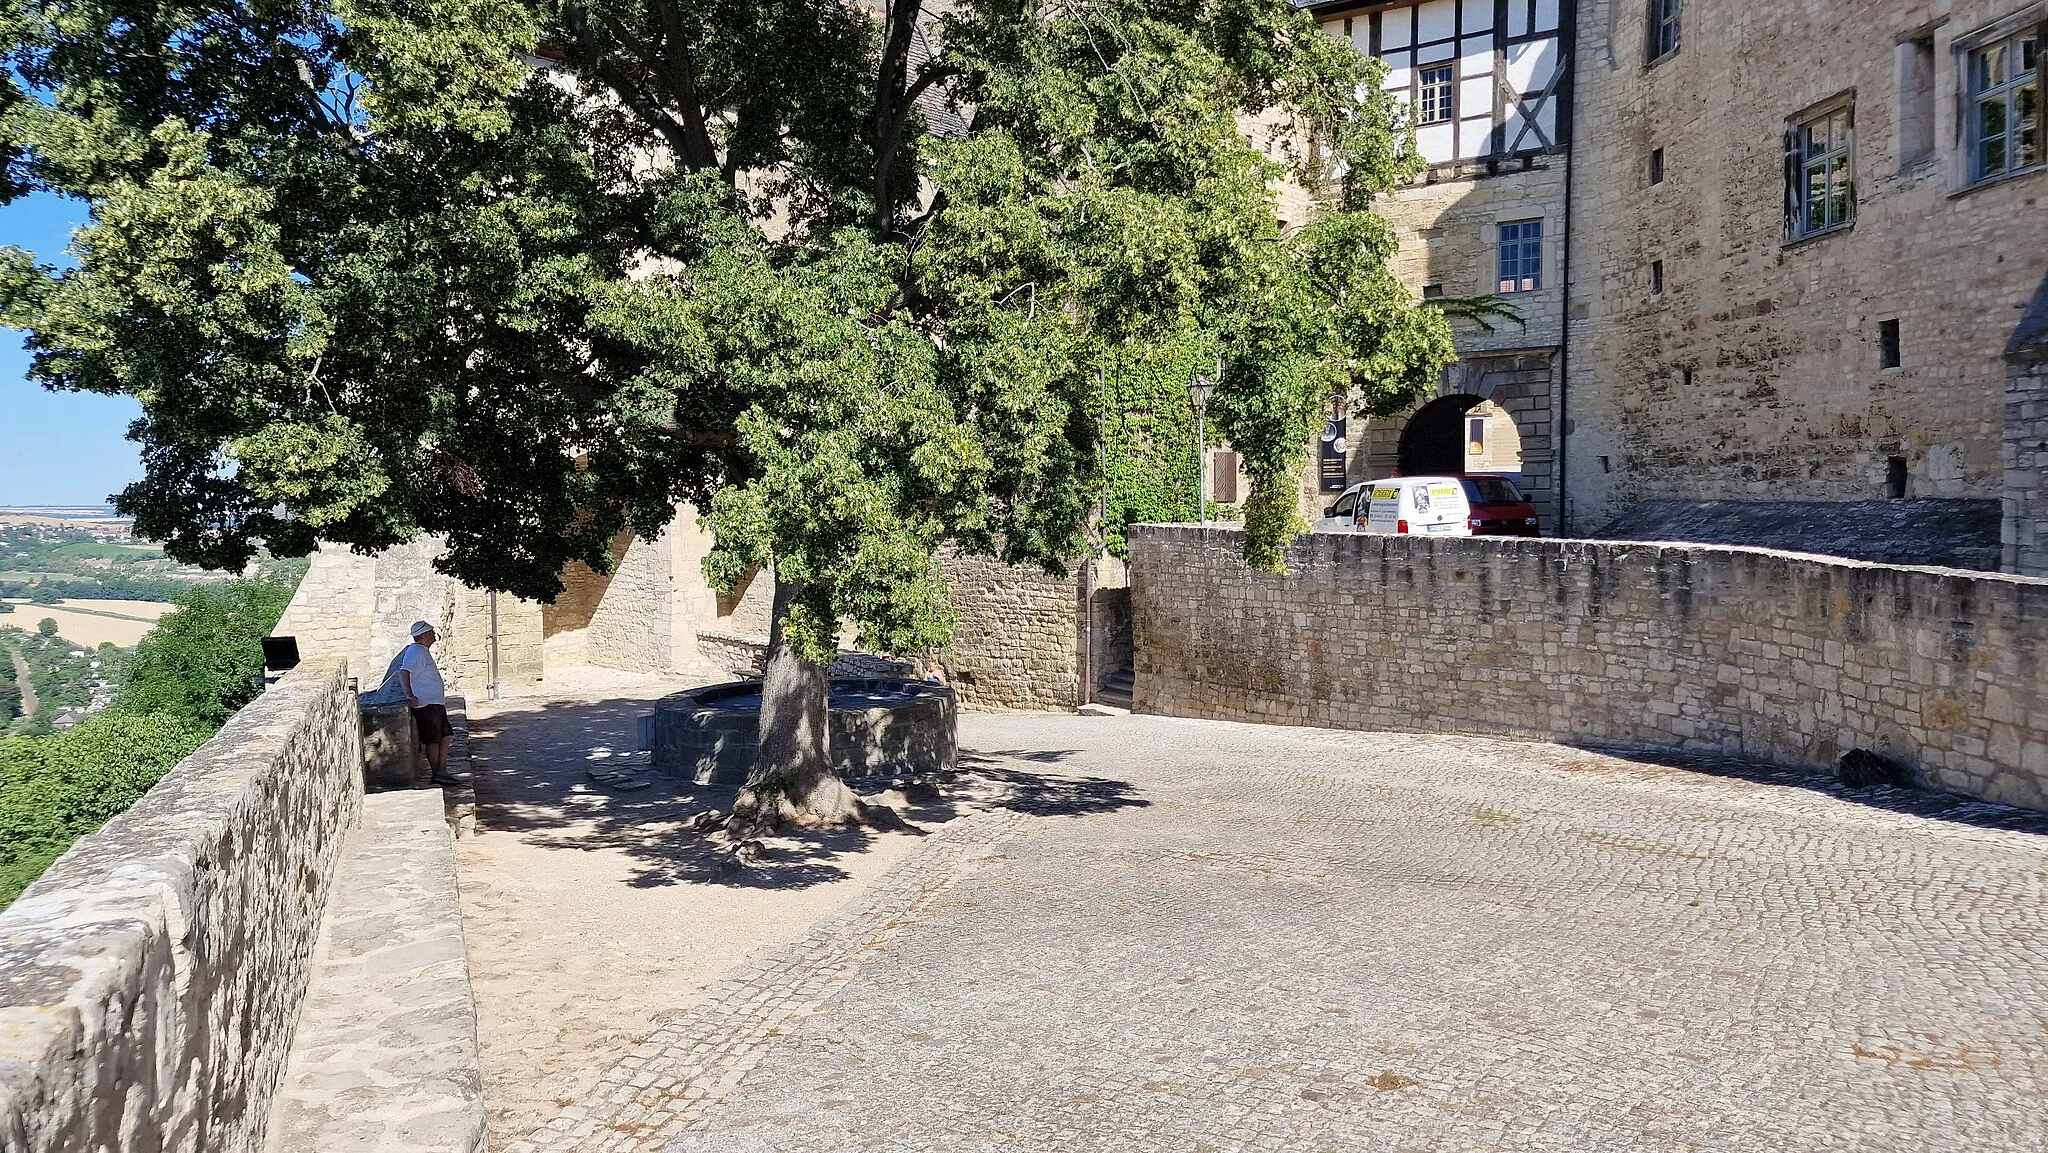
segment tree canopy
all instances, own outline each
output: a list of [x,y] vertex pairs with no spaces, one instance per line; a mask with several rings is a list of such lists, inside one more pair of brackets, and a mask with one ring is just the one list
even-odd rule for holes
[[[652,536],[686,499],[708,514],[715,584],[773,562],[779,642],[808,664],[828,660],[843,619],[884,651],[929,649],[946,639],[951,614],[932,559],[943,544],[1056,570],[1079,553],[1098,488],[1106,372],[1178,359],[1222,366],[1210,417],[1251,474],[1247,558],[1273,568],[1299,525],[1295,472],[1330,397],[1355,394],[1377,407],[1424,392],[1453,353],[1442,313],[1414,301],[1386,269],[1396,241],[1371,202],[1417,166],[1400,107],[1381,92],[1379,67],[1284,0],[966,0],[935,16],[911,0],[876,8],[814,0],[56,0],[7,12],[10,81],[0,92],[7,188],[83,197],[92,209],[66,272],[9,251],[0,270],[0,317],[29,331],[35,375],[53,386],[138,396],[147,476],[116,499],[174,558],[236,568],[260,546],[296,556],[323,539],[371,550],[429,531],[446,537],[445,571],[473,584],[549,599],[568,560],[608,568],[607,542],[623,526]],[[1283,229],[1274,190],[1290,179],[1318,193],[1320,208]]]

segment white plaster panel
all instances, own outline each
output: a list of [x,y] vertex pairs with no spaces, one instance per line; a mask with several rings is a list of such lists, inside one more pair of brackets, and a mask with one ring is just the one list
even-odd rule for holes
[[1386,12],[1381,15],[1381,48],[1403,48],[1411,46],[1411,30],[1412,10],[1404,8]]
[[1455,159],[1453,126],[1447,122],[1419,127],[1416,134],[1418,149],[1430,163],[1445,163]]
[[1452,38],[1456,33],[1456,0],[1429,0],[1418,8],[1417,36],[1419,42]]
[[1384,86],[1390,90],[1405,92],[1411,87],[1413,80],[1413,70],[1410,64],[1411,54],[1407,52],[1391,53],[1385,59],[1389,66]]
[[1489,137],[1494,125],[1490,117],[1469,119],[1459,122],[1459,152],[1462,157],[1469,158],[1484,156],[1491,150]]
[[1447,41],[1441,44],[1426,46],[1418,49],[1416,53],[1417,62],[1421,64],[1427,64],[1451,59],[1455,52],[1455,43]]
[[1467,33],[1491,29],[1493,25],[1494,7],[1492,0],[1462,0],[1462,17],[1463,31]]
[[1464,79],[1461,83],[1458,98],[1458,112],[1463,116],[1483,117],[1491,121],[1494,101],[1493,96],[1493,81],[1490,76]]
[[1494,70],[1493,38],[1489,35],[1467,38],[1461,41],[1461,74],[1467,76],[1487,75],[1491,76]]
[[1545,87],[1556,73],[1558,65],[1557,40],[1550,38],[1509,46],[1507,50],[1507,78],[1512,90],[1518,93],[1537,91]]

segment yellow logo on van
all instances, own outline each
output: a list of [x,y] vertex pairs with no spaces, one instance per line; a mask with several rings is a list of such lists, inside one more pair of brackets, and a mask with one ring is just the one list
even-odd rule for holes
[[1398,495],[1398,488],[1391,486],[1381,486],[1372,490],[1371,499],[1375,501],[1395,499]]
[[1459,487],[1452,485],[1433,485],[1428,488],[1432,498],[1456,498],[1460,492]]

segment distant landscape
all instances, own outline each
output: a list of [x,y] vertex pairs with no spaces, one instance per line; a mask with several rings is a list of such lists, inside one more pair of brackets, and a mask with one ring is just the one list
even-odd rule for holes
[[[152,543],[134,538],[130,521],[104,506],[0,506],[0,733],[35,734],[61,730],[110,705],[120,686],[122,673],[140,643],[183,595],[198,589],[222,588],[239,575],[295,583],[306,562],[263,560],[243,574],[227,574],[177,562]],[[54,633],[44,634],[43,622],[54,622]]]
[[120,812],[261,690],[261,638],[272,629],[307,566],[304,561],[262,560],[240,575],[213,572],[172,561],[155,545],[134,539],[130,524],[104,508],[15,508],[0,508],[0,908],[7,904],[75,841]]

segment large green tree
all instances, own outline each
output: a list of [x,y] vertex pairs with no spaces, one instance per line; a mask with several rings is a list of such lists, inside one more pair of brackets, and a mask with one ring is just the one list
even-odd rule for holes
[[[568,559],[607,566],[605,543],[621,526],[654,533],[682,499],[708,511],[715,583],[772,565],[777,587],[759,763],[727,827],[741,837],[787,819],[845,821],[861,810],[825,758],[825,671],[844,621],[884,651],[915,651],[944,642],[952,616],[932,558],[945,545],[1055,570],[1085,548],[1084,521],[1097,493],[1103,371],[1182,358],[1221,369],[1211,415],[1251,473],[1247,559],[1273,568],[1298,525],[1295,468],[1330,396],[1359,394],[1378,404],[1422,393],[1452,354],[1442,315],[1413,301],[1386,271],[1395,240],[1370,205],[1416,164],[1397,107],[1381,94],[1377,67],[1282,0],[966,0],[935,17],[911,0],[872,9],[831,0],[181,0],[63,0],[17,7],[8,19],[16,88],[2,101],[12,186],[85,197],[93,211],[69,273],[11,256],[5,318],[30,331],[37,373],[51,385],[138,395],[148,475],[117,501],[175,557],[236,565],[260,543],[289,555],[326,539],[371,549],[426,531],[447,536],[443,568],[468,582],[546,599]],[[1273,190],[1288,177],[1319,192],[1323,208],[1283,233]]]

